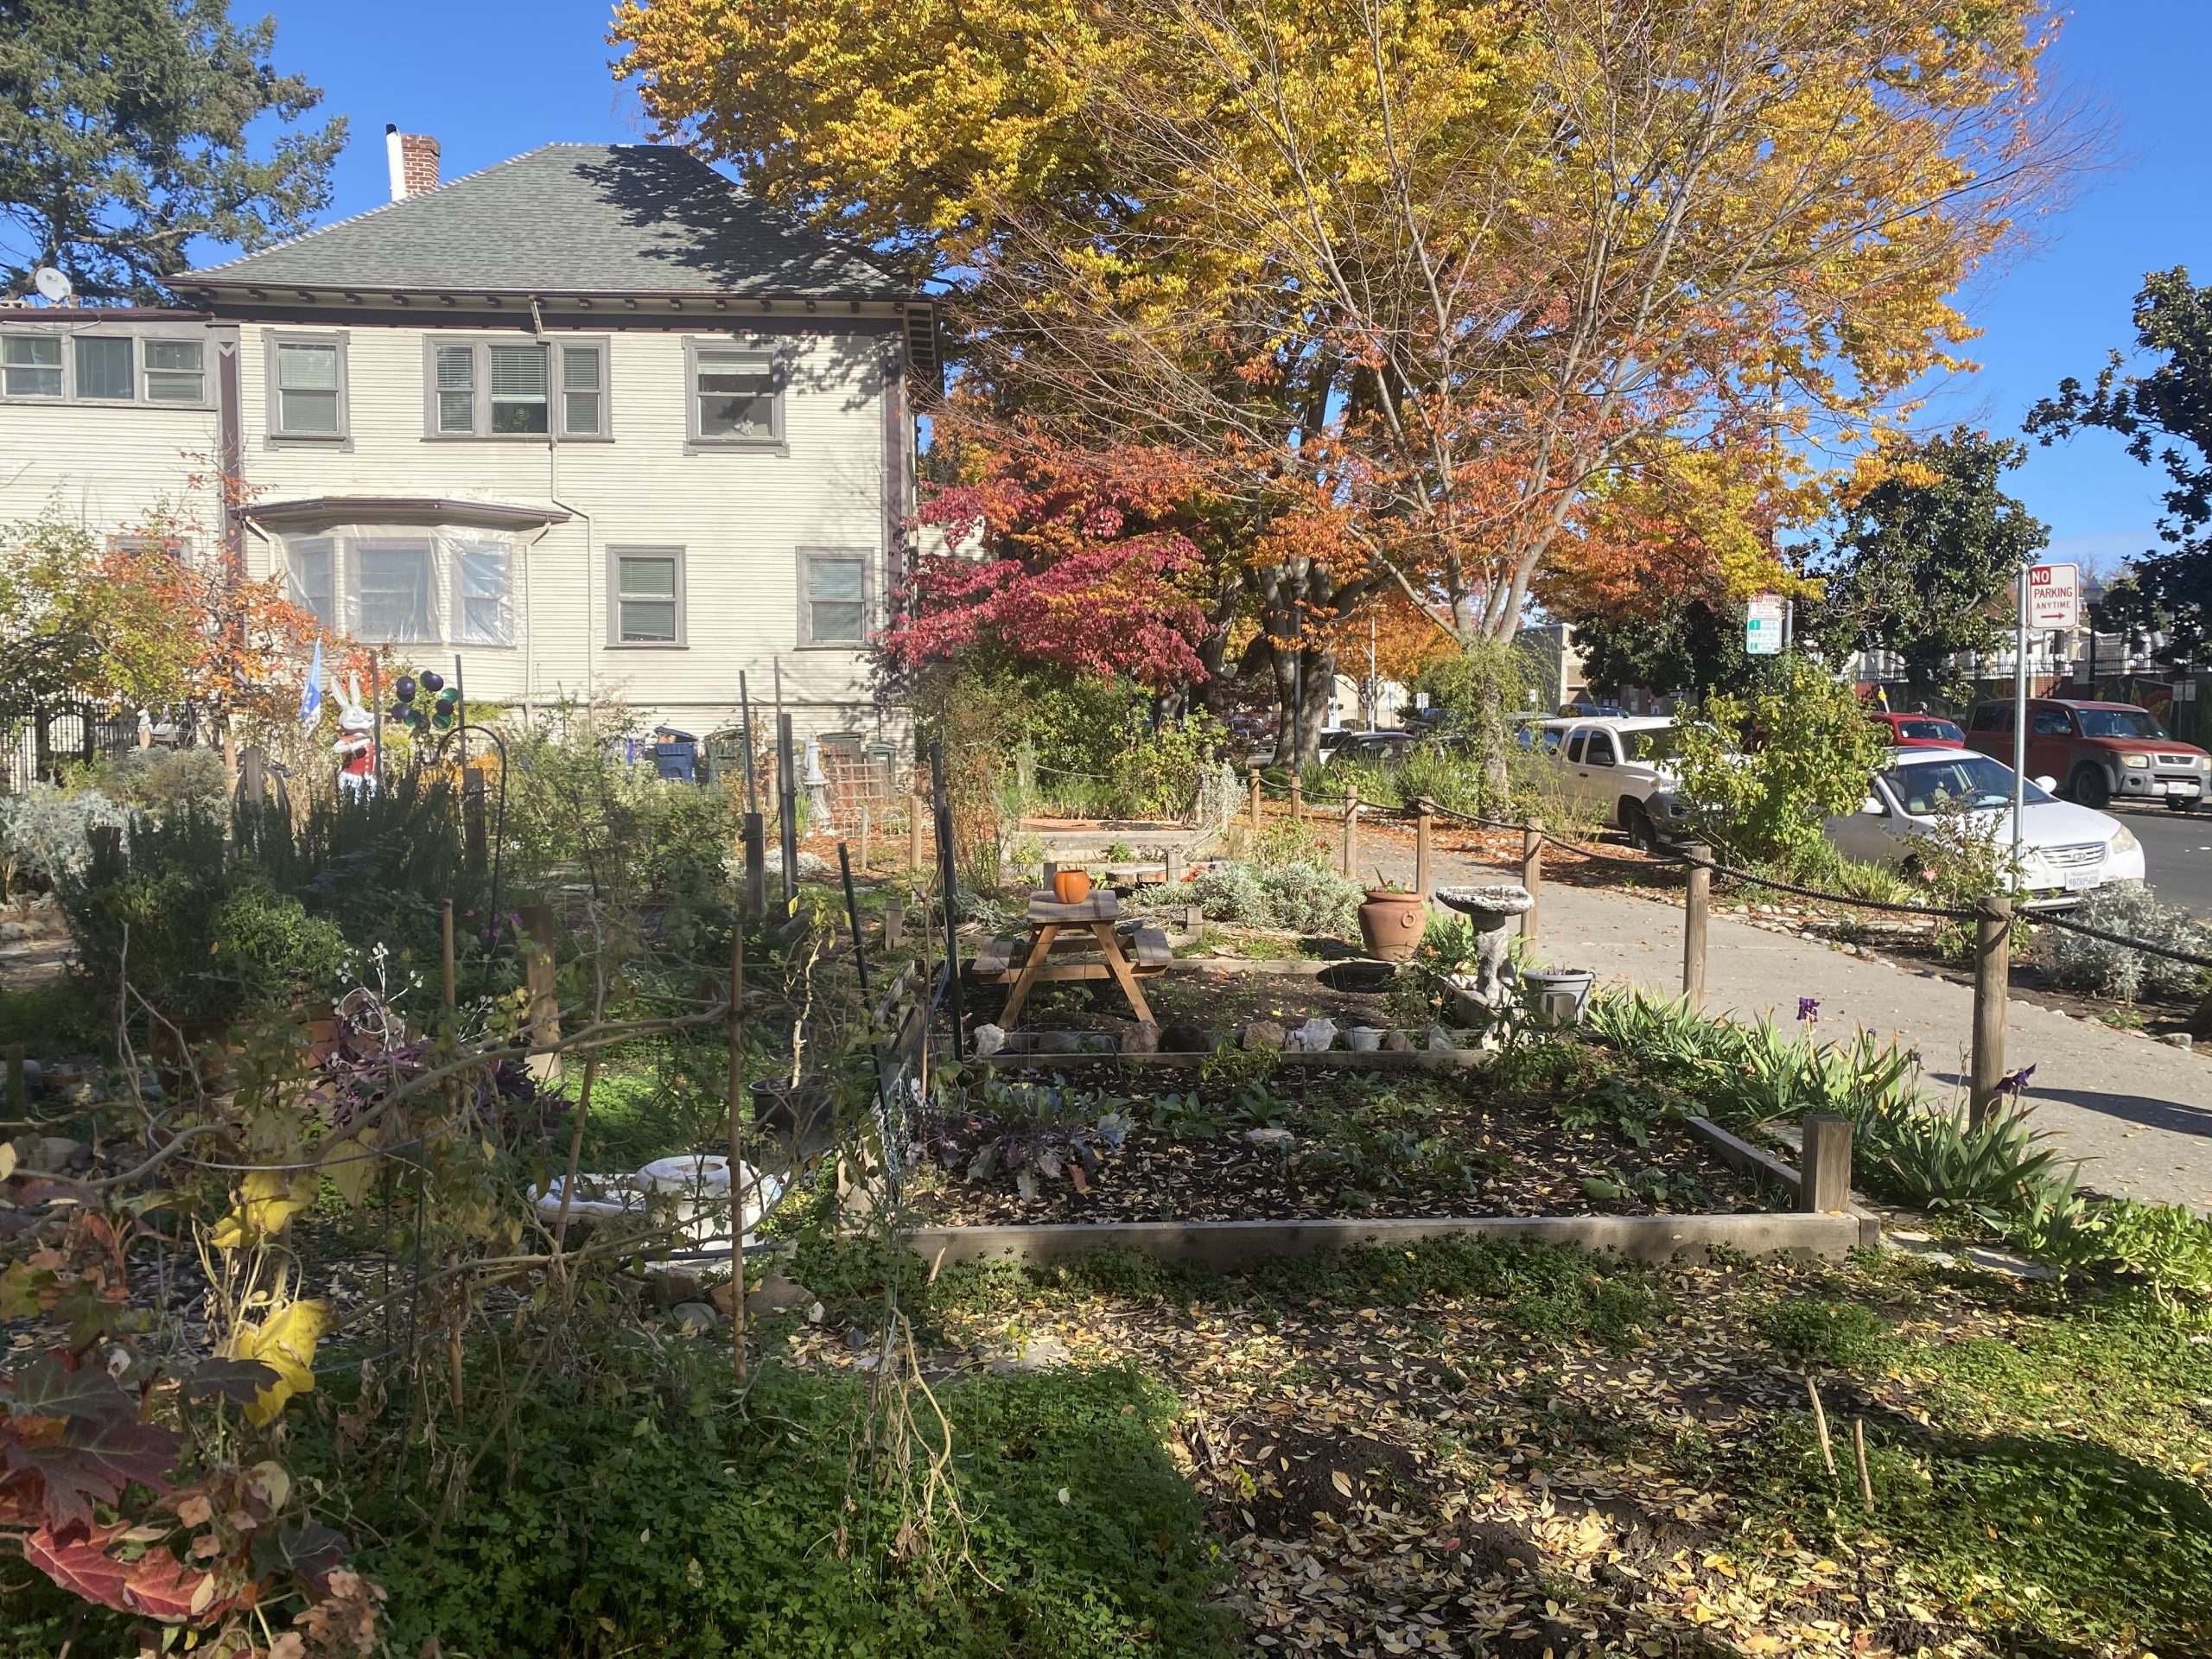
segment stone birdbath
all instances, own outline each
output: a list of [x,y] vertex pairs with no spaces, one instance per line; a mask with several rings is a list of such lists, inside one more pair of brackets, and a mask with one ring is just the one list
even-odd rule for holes
[[1468,917],[1474,934],[1476,973],[1454,975],[1449,977],[1468,1017],[1487,1019],[1509,1007],[1515,998],[1508,972],[1509,922],[1535,907],[1535,898],[1525,887],[1516,884],[1437,887],[1433,896],[1439,904]]

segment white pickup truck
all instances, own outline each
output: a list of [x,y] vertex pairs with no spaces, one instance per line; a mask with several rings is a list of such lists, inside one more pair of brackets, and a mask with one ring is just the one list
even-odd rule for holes
[[1545,721],[1535,734],[1535,744],[1556,769],[1560,791],[1568,800],[1601,810],[1607,824],[1618,829],[1639,849],[1650,849],[1687,831],[1690,813],[1677,792],[1678,780],[1670,765],[1675,721],[1665,716],[1599,716]]

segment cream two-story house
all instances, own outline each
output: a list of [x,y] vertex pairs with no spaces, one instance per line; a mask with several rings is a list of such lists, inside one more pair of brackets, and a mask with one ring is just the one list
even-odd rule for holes
[[731,721],[743,671],[757,703],[777,677],[801,730],[883,734],[866,646],[899,582],[902,527],[912,507],[915,395],[939,385],[933,308],[863,257],[765,207],[687,152],[661,146],[551,145],[441,185],[430,140],[392,134],[394,200],[281,245],[178,278],[179,310],[0,309],[0,522],[60,503],[103,536],[126,536],[159,503],[183,510],[208,548],[229,547],[254,577],[276,575],[334,628],[418,666],[462,670],[470,698],[526,705],[620,696],[640,717],[704,732]]

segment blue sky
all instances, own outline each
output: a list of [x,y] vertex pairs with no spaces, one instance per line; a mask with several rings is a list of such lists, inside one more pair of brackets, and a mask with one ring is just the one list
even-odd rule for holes
[[[1936,387],[1923,425],[1961,421],[2015,432],[2027,407],[2069,373],[2091,377],[2109,348],[2126,343],[2129,302],[2146,270],[2186,264],[2201,282],[2212,282],[2212,132],[2202,74],[2212,58],[2212,0],[2089,0],[2072,9],[2053,66],[2062,89],[2099,101],[2116,128],[2113,157],[2069,210],[2042,223],[2035,248],[1975,283],[1964,297],[1969,315],[1987,333],[1971,350],[1984,369]],[[327,107],[350,117],[354,138],[337,168],[334,216],[365,211],[388,194],[382,135],[386,121],[440,138],[448,178],[553,140],[625,141],[646,136],[635,98],[608,73],[605,0],[384,0],[374,7],[316,0],[276,0],[278,63],[325,87]],[[2149,544],[2157,507],[2155,475],[2128,460],[2115,440],[2094,435],[2050,449],[2035,448],[2011,486],[2053,529],[2053,555],[2108,566]]]

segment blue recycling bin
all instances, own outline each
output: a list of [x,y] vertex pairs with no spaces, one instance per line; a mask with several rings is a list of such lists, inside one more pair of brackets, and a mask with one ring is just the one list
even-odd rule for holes
[[653,753],[660,776],[665,780],[696,783],[696,738],[691,734],[664,727],[657,729],[654,735]]

